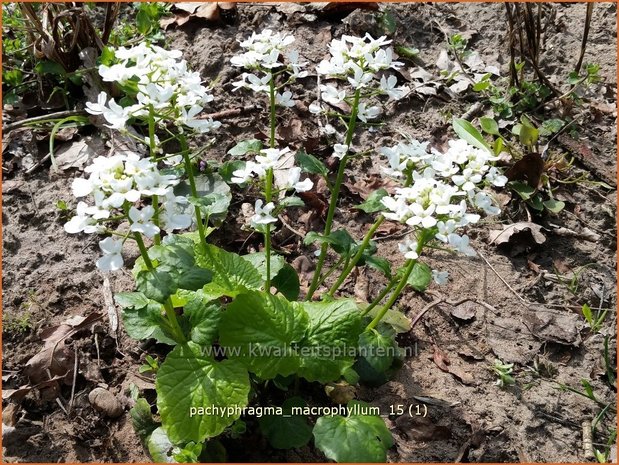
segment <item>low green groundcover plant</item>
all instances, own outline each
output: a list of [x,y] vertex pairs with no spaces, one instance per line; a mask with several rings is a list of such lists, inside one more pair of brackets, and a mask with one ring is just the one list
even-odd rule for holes
[[[109,127],[137,141],[137,153],[117,149],[107,157],[99,156],[71,186],[79,202],[75,214],[65,226],[66,232],[105,235],[99,243],[102,255],[95,264],[105,273],[124,268],[123,248],[128,241],[135,241],[141,254],[133,266],[136,291],[116,294],[127,333],[136,340],[153,339],[172,348],[161,364],[149,356],[145,368],[156,376],[158,422],[154,422],[148,401],[140,397],[130,415],[155,461],[192,462],[222,460],[222,448],[217,436],[239,437],[247,428],[242,415],[256,414],[260,430],[275,449],[300,447],[312,440],[329,459],[342,462],[384,462],[393,440],[382,418],[365,403],[354,401],[320,416],[297,394],[298,380],[327,384],[335,381],[381,383],[398,363],[394,304],[407,286],[422,292],[434,278],[439,284],[449,279],[446,271],[432,270],[419,259],[429,247],[476,255],[462,229],[480,220],[480,212],[491,216],[499,212],[487,187],[505,185],[507,179],[491,164],[497,157],[481,142],[461,131],[467,139],[450,140],[444,152],[409,137],[391,147],[370,147],[387,161],[381,171],[401,184],[392,195],[380,188],[357,208],[376,217],[364,238],[357,239],[344,229],[333,229],[340,191],[349,159],[365,154],[352,144],[357,129],[380,117],[383,101],[400,99],[410,92],[390,71],[400,68],[386,38],[342,36],[329,44],[330,57],[313,70],[320,76],[320,98],[309,106],[337,160],[337,171],[333,177],[322,160],[304,151],[276,145],[277,110],[295,105],[291,84],[309,79],[308,65],[291,47],[295,37],[266,30],[239,43],[243,52],[231,59],[234,66],[243,69],[234,91],[251,92],[268,103],[269,136],[264,146],[260,140],[241,140],[228,154],[238,158],[217,167],[197,165],[201,151],[190,149],[189,141],[196,135],[216,132],[221,123],[200,115],[213,98],[197,72],[191,72],[180,51],[169,51],[150,44],[107,50],[98,73],[122,98],[117,101],[104,92],[86,107]],[[315,248],[317,263],[309,288],[302,296],[297,271],[272,249],[271,238],[283,210],[305,206],[299,194],[310,190],[318,178],[323,177],[331,193],[324,230],[308,232],[304,245]],[[243,256],[209,243],[209,235],[222,223],[231,202],[231,189],[241,189],[246,197],[257,197],[248,227],[264,236],[264,250]],[[355,267],[368,265],[386,277],[388,283],[372,303],[364,307],[338,293],[340,287]],[[398,246],[406,262],[399,269],[378,254],[373,236],[384,221],[404,222],[413,232]],[[261,415],[266,388],[279,390],[284,402]],[[178,147],[171,154],[163,147]]]

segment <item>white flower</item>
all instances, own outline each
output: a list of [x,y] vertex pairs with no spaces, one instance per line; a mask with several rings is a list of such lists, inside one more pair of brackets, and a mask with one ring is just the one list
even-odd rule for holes
[[403,243],[399,243],[398,246],[400,252],[403,253],[406,259],[415,260],[419,257],[417,250],[418,248],[418,241],[413,241],[407,237]]
[[332,155],[332,156],[336,158],[341,159],[347,154],[349,150],[349,146],[344,144],[334,144],[334,151]]
[[131,223],[130,230],[134,232],[139,232],[150,238],[154,237],[161,230],[154,223],[150,222],[151,219],[154,215],[155,211],[152,206],[147,206],[139,210],[135,207],[130,207],[129,216]]
[[359,66],[355,63],[351,63],[351,66],[355,74],[351,77],[348,77],[348,80],[352,87],[356,89],[366,87],[369,82],[374,78],[374,74],[365,71]]
[[320,87],[321,93],[321,97],[324,101],[333,105],[337,105],[343,101],[346,96],[346,92],[344,90],[340,91],[335,87],[331,85],[321,85]]
[[290,152],[290,148],[287,147],[283,149],[270,148],[268,149],[263,149],[259,152],[265,154],[256,156],[256,162],[262,170],[266,171],[275,167],[281,156],[286,154]]
[[112,237],[107,237],[107,238],[99,242],[99,246],[104,255],[96,262],[96,266],[103,272],[115,271],[121,269],[124,263],[121,253],[122,251],[123,242]]
[[460,236],[456,234],[448,234],[448,240],[449,244],[453,247],[459,252],[471,257],[478,255],[473,248],[469,244],[469,237],[466,235]]
[[475,193],[473,201],[475,207],[482,209],[487,215],[496,215],[500,213],[500,209],[494,204],[492,199],[489,195],[482,191]]
[[97,99],[97,103],[89,102],[86,103],[86,111],[91,114],[95,115],[99,115],[103,114],[104,110],[106,110],[105,104],[107,100],[107,94],[104,92],[100,92]]
[[288,65],[291,69],[291,76],[295,78],[303,78],[308,76],[310,74],[306,71],[302,71],[301,69],[306,66],[307,66],[308,62],[299,62],[299,55],[298,51],[293,50],[286,54]]
[[102,109],[102,114],[103,116],[109,124],[106,126],[112,129],[123,129],[125,126],[129,118],[129,116],[126,110],[115,102],[113,98],[108,102],[108,107]]
[[422,227],[427,229],[432,227],[437,224],[437,220],[433,215],[437,205],[431,204],[426,208],[422,205],[418,203],[412,203],[409,208],[412,215],[407,221],[406,219],[406,224],[413,226],[421,225]]
[[264,202],[260,199],[256,199],[254,210],[255,214],[250,218],[250,224],[253,228],[257,230],[262,231],[264,226],[277,222],[277,218],[273,217],[271,214],[275,207],[272,201],[263,206]]
[[388,95],[390,99],[395,100],[400,100],[404,95],[410,91],[410,88],[406,86],[396,87],[397,83],[397,78],[392,75],[387,78],[384,76],[381,77],[380,88],[384,93]]
[[309,105],[309,109],[310,113],[315,114],[319,114],[323,112],[324,111],[319,101],[314,101]]
[[243,168],[233,171],[232,175],[231,182],[237,184],[243,184],[249,181],[253,177],[255,170],[256,165],[254,162],[248,161]]
[[432,270],[432,277],[435,283],[439,285],[444,285],[442,284],[448,283],[447,282],[449,278],[449,272],[447,271],[442,271]]
[[500,171],[494,166],[489,169],[484,179],[493,185],[499,187],[504,187],[508,181],[508,178],[500,173]]
[[295,101],[290,97],[292,97],[292,93],[290,91],[286,91],[282,94],[278,93],[276,93],[275,98],[275,103],[280,106],[288,107],[292,107],[295,105]]
[[466,192],[471,191],[475,189],[476,185],[482,181],[482,175],[474,172],[469,167],[463,170],[461,175],[453,175],[452,179],[455,185],[459,186],[462,190]]
[[367,119],[373,119],[380,115],[380,108],[376,106],[367,107],[366,102],[359,103],[357,117],[362,121],[367,123]]
[[72,185],[72,189],[73,195],[77,198],[84,197],[92,193],[94,188],[92,184],[89,180],[81,178],[74,178]]
[[312,189],[314,183],[308,178],[300,182],[301,168],[297,167],[294,167],[289,170],[288,177],[286,181],[286,185],[288,189],[293,189],[297,192],[306,192]]

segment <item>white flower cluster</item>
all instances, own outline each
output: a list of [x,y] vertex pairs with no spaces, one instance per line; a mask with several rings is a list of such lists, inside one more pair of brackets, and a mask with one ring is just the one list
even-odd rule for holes
[[[345,35],[339,40],[334,38],[330,45],[330,59],[321,61],[316,69],[317,73],[326,77],[347,81],[354,90],[362,89],[365,97],[379,94],[386,95],[392,100],[399,100],[411,90],[405,86],[397,87],[397,77],[390,75],[385,75],[384,71],[391,69],[398,70],[404,63],[393,60],[393,51],[391,47],[383,48],[392,42],[383,36],[376,40],[367,34],[363,38]],[[320,85],[321,98],[324,102],[334,105],[338,105],[350,98],[346,91],[331,84]],[[380,108],[360,102],[357,116],[363,123],[380,115]],[[310,112],[315,113],[321,113],[327,110],[321,106],[320,101],[315,101],[310,106]],[[378,73],[382,74],[378,80]]]
[[[504,186],[508,180],[489,162],[498,160],[489,151],[475,148],[463,140],[451,140],[448,144],[448,150],[443,153],[437,150],[427,151],[428,144],[413,140],[380,150],[387,157],[389,166],[382,169],[386,174],[396,177],[408,176],[413,184],[409,187],[397,188],[394,197],[383,197],[382,202],[387,210],[383,215],[388,219],[404,223],[419,230],[430,230],[436,239],[469,256],[476,256],[475,252],[469,244],[469,236],[456,234],[456,230],[479,221],[480,216],[468,210],[483,210],[486,215],[496,215],[501,211],[494,203],[492,197],[482,189],[487,185]],[[418,255],[418,242],[409,239],[400,245],[400,250],[407,259],[416,259]]]
[[207,103],[214,99],[202,82],[199,73],[190,71],[185,60],[181,59],[182,52],[177,50],[168,51],[154,45],[143,43],[131,48],[120,47],[114,51],[115,58],[118,62],[110,66],[100,65],[98,71],[104,81],[117,83],[131,96],[135,95],[137,103],[123,107],[104,92],[100,93],[96,102],[88,102],[85,110],[94,115],[102,115],[112,129],[124,130],[130,118],[148,118],[152,107],[156,123],[161,124],[173,123],[181,128],[185,127],[200,133],[207,133],[220,127],[221,123],[210,118],[201,119],[197,117]]
[[286,89],[283,93],[278,92],[289,83],[298,78],[308,77],[308,72],[302,69],[308,64],[300,60],[299,53],[294,50],[286,50],[295,40],[294,36],[288,34],[274,32],[268,28],[258,34],[254,33],[248,39],[241,41],[240,45],[244,52],[231,58],[231,62],[233,66],[246,68],[262,74],[261,76],[251,73],[243,73],[240,80],[233,82],[234,89],[247,88],[257,93],[270,93],[270,83],[275,68],[283,68],[289,78],[284,84],[277,86],[274,97],[277,105],[285,107],[291,107],[295,105],[291,92]]
[[[264,149],[260,151],[261,155],[257,155],[254,161],[247,161],[244,168],[234,171],[231,179],[231,183],[242,184],[249,182],[256,176],[262,180],[267,174],[268,170],[276,169],[280,164],[282,157],[290,153],[291,149],[287,147],[283,149]],[[308,178],[301,181],[301,168],[294,166],[287,169],[287,175],[284,186],[279,186],[286,191],[293,190],[296,192],[307,192],[313,188],[313,182]],[[261,230],[261,225],[272,223],[278,221],[271,214],[275,207],[272,201],[263,206],[263,201],[259,199],[255,205],[255,214],[250,221],[251,225],[254,229]]]
[[[162,230],[169,232],[190,227],[193,221],[188,198],[174,195],[173,188],[180,181],[176,176],[163,174],[158,169],[155,163],[147,159],[140,158],[137,154],[129,152],[108,157],[97,157],[84,171],[89,174],[88,178],[75,178],[71,187],[76,198],[93,197],[95,205],[90,205],[83,201],[78,202],[75,216],[64,225],[65,232],[73,234],[82,232],[90,234],[106,232],[105,222],[124,217],[127,212],[131,232],[137,232],[151,238]],[[122,267],[123,263],[121,253],[123,240],[109,237],[98,243],[105,256],[96,262],[98,267],[104,271],[114,271]],[[155,209],[151,204],[138,209],[136,204],[157,195],[159,212],[157,225],[154,221]]]

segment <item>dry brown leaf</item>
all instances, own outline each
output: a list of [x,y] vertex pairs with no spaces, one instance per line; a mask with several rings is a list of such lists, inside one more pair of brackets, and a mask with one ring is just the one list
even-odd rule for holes
[[454,317],[460,320],[465,321],[469,321],[473,319],[476,315],[477,308],[477,304],[471,301],[467,301],[451,308],[450,314]]
[[511,181],[524,181],[531,187],[535,189],[539,188],[540,180],[545,168],[545,164],[544,161],[539,153],[529,153],[516,162],[516,163],[505,172],[505,176]]
[[530,222],[519,222],[509,225],[504,225],[502,231],[494,230],[490,231],[489,234],[490,243],[493,243],[497,245],[512,243],[516,240],[517,236],[520,237],[520,233],[529,231],[529,238],[533,240],[537,244],[543,244],[546,240],[546,238],[542,232],[542,228],[540,225]]
[[334,403],[339,404],[348,404],[351,400],[355,398],[356,394],[356,388],[353,386],[345,382],[341,382],[339,383],[330,383],[325,386],[325,392]]
[[449,369],[450,361],[448,355],[437,346],[434,346],[433,359],[434,363],[443,371],[448,372],[451,370]]

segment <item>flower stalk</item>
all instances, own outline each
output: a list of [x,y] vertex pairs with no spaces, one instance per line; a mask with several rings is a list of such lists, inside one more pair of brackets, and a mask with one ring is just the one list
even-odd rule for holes
[[[330,234],[341,187],[343,180],[349,152],[349,148],[353,138],[356,126],[361,93],[361,89],[359,87],[355,92],[348,126],[345,140],[346,152],[340,161],[337,174],[336,181],[333,187],[323,235],[327,236]],[[320,250],[320,254],[310,287],[305,300],[311,300],[320,280],[320,275],[325,261],[328,248],[328,243],[323,243]]]

